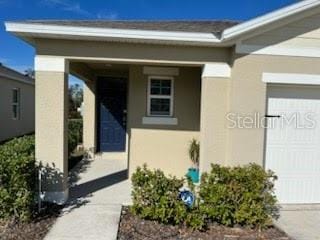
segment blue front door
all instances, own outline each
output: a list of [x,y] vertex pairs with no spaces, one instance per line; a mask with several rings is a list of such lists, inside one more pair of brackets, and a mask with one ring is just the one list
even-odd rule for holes
[[98,151],[105,152],[121,152],[125,151],[126,147],[126,83],[126,79],[122,78],[116,78],[104,77],[98,79],[98,87],[97,85],[98,95],[97,103],[98,109],[98,147],[99,147]]

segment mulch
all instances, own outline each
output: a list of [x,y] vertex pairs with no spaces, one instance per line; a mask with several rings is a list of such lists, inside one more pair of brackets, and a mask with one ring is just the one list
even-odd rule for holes
[[3,240],[42,240],[48,232],[53,224],[59,215],[61,207],[54,205],[50,205],[45,208],[41,213],[37,214],[28,222],[21,222],[13,220],[8,221],[0,220],[0,239]]
[[165,240],[230,240],[291,240],[285,233],[274,227],[269,228],[260,232],[258,230],[240,227],[230,228],[215,224],[211,224],[206,231],[193,231],[190,229],[183,226],[175,226],[160,224],[154,221],[143,220],[131,214],[127,207],[122,208],[122,213],[118,235],[118,240]]

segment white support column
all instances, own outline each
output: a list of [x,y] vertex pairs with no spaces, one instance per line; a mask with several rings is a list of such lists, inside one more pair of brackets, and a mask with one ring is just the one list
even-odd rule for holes
[[69,63],[64,58],[41,56],[36,56],[35,60],[36,82],[36,160],[41,163],[43,167],[42,191],[45,193],[44,198],[45,201],[53,202],[59,204],[65,203],[68,197],[68,139],[67,135],[68,131],[68,79]]
[[225,164],[226,158],[227,133],[226,124],[227,105],[229,86],[229,80],[231,72],[229,65],[225,63],[209,63],[204,65],[202,76],[201,105],[200,139],[200,172],[209,171],[211,163],[218,164]]

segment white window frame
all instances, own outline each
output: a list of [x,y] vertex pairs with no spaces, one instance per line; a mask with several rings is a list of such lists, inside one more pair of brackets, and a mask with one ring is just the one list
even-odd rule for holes
[[[11,103],[12,112],[12,116],[13,120],[20,120],[20,93],[21,95],[20,90],[20,88],[12,88],[12,92],[11,90],[12,96],[11,94],[12,100],[11,98],[12,104]],[[13,102],[13,98],[14,92],[15,90],[17,93],[17,102]],[[16,117],[14,116],[13,111],[13,106],[16,106],[17,112]]]
[[[149,76],[148,78],[147,103],[147,116],[150,117],[155,117],[172,118],[174,114],[174,108],[173,110],[174,104],[174,77],[168,76]],[[151,80],[153,79],[166,80],[170,80],[171,82],[171,94],[169,95],[152,95],[151,92]],[[170,111],[169,115],[161,115],[151,114],[151,100],[152,98],[161,99],[170,99]]]

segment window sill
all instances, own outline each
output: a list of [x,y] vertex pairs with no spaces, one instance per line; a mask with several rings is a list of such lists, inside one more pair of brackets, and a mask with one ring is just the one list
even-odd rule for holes
[[178,124],[178,120],[177,118],[169,117],[143,117],[142,120],[142,124],[151,125],[176,125]]

